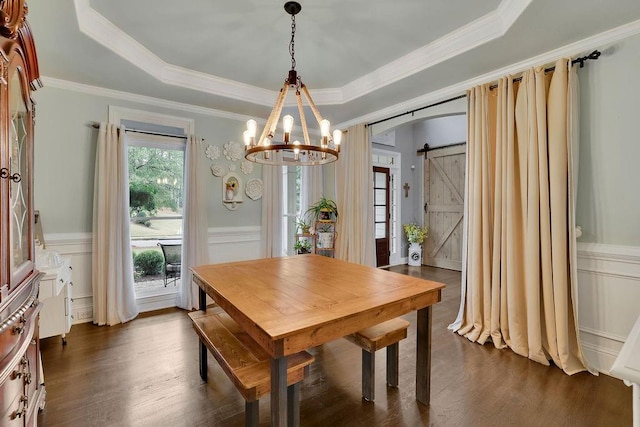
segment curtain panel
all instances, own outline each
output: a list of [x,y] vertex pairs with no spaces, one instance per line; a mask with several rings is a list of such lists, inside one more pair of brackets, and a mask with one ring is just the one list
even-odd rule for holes
[[128,158],[124,127],[119,129],[115,124],[101,123],[99,127],[96,153],[93,214],[92,264],[93,322],[99,325],[113,325],[126,322],[136,317],[138,313],[135,297],[132,254],[130,242]]
[[578,340],[577,322],[575,208],[577,149],[577,76],[568,59],[556,62],[555,72],[546,75],[542,67],[526,71],[519,83],[509,76],[499,80],[497,90],[491,90],[487,84],[468,91],[468,121],[467,228],[466,261],[460,314],[452,328],[472,341],[482,344],[490,340],[498,348],[510,347],[516,353],[546,365],[551,361],[570,375],[586,368]]
[[183,219],[182,224],[183,234],[182,238],[181,269],[181,284],[177,298],[177,305],[181,308],[189,310],[198,307],[198,287],[192,280],[191,267],[209,263],[208,234],[207,207],[203,201],[207,201],[204,174],[204,164],[202,155],[204,151],[202,141],[194,136],[190,136],[186,144],[185,154],[184,191]]
[[285,256],[283,244],[283,226],[284,212],[282,196],[283,172],[283,166],[263,165],[262,167],[263,187],[261,233],[262,253],[264,258]]
[[336,163],[335,169],[336,203],[338,207],[339,215],[336,226],[336,258],[347,261],[371,266],[375,266],[375,244],[373,218],[373,171],[371,146],[364,124],[348,127],[345,140],[341,148],[340,158]]

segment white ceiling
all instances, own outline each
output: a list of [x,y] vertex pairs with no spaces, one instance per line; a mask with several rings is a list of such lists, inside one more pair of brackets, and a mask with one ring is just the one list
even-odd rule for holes
[[[311,92],[323,115],[338,124],[368,121],[461,93],[468,87],[499,75],[567,55],[576,55],[620,37],[640,32],[640,0],[561,0],[349,0],[301,1],[302,10],[296,18],[296,69]],[[291,65],[289,56],[290,20],[281,0],[190,0],[182,3],[174,0],[31,0],[29,14],[45,84],[60,85],[70,82],[244,115],[266,117]]]

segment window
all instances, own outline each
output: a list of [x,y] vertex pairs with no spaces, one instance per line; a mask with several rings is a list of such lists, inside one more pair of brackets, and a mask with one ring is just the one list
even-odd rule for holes
[[185,143],[180,139],[146,135],[130,132],[127,136],[130,201],[129,201],[131,241],[134,261],[134,274],[137,294],[147,294],[155,289],[164,290],[164,259],[158,243],[180,243],[182,238],[183,183]]
[[283,197],[282,203],[284,216],[283,221],[282,233],[283,250],[287,255],[291,255],[295,253],[293,247],[295,240],[296,227],[295,222],[297,216],[301,216],[301,166],[283,166],[283,189],[282,193]]

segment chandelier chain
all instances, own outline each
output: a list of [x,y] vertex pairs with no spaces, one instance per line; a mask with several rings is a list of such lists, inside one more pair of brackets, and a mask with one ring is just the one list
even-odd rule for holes
[[289,50],[291,57],[292,70],[295,70],[296,63],[295,58],[295,39],[294,41],[295,35],[296,26],[295,19],[295,15],[291,15],[291,38],[289,48]]

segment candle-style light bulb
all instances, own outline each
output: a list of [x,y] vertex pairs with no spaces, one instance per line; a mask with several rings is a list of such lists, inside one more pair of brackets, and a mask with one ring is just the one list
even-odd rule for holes
[[243,138],[245,146],[245,150],[249,148],[251,143],[251,139],[249,130],[245,130],[243,133]]
[[292,116],[290,115],[285,115],[283,118],[283,127],[285,132],[290,133],[293,127],[294,120]]
[[320,122],[320,126],[321,134],[324,138],[326,136],[327,138],[330,134],[330,123],[328,120],[324,119]]
[[249,136],[255,138],[257,126],[256,120],[251,119],[247,121],[247,130],[249,134]]
[[290,139],[290,134],[292,130],[294,121],[293,117],[290,115],[286,115],[283,117],[284,143],[288,143]]
[[298,161],[299,159],[300,150],[299,145],[300,147],[300,141],[297,140],[293,142],[294,150],[293,148],[294,156],[294,160]]
[[[272,141],[268,138],[265,138],[263,142],[263,146],[268,148],[270,146],[271,142]],[[269,160],[270,158],[270,153],[267,149],[263,154],[264,154],[264,158],[265,160]]]
[[340,147],[342,135],[342,131],[337,129],[333,131],[333,138],[334,144],[336,151],[340,152]]

